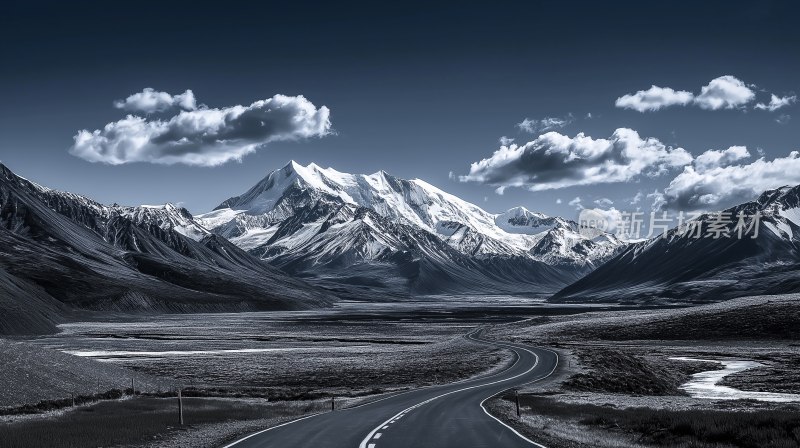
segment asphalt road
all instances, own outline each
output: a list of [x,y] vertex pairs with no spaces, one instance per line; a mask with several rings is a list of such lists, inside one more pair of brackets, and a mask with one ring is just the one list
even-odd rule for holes
[[558,355],[550,350],[508,343],[499,343],[480,339],[480,333],[476,332],[465,336],[479,342],[509,349],[516,355],[513,365],[501,372],[481,378],[439,386],[418,389],[384,398],[355,407],[311,416],[261,431],[226,446],[225,448],[298,448],[302,447],[325,448],[489,448],[544,447],[534,441],[527,439],[493,417],[483,407],[483,402],[493,396],[508,389],[544,379],[554,371],[558,363]]

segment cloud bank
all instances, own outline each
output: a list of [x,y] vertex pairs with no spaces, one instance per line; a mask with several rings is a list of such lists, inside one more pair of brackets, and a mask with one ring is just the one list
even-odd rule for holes
[[732,147],[723,151],[708,151],[698,156],[693,165],[685,167],[683,171],[671,181],[661,194],[654,195],[656,209],[693,210],[709,211],[756,199],[763,191],[800,183],[800,152],[794,150],[787,156],[769,161],[762,157],[748,164],[733,164],[751,156],[745,147]]
[[463,182],[476,182],[496,186],[499,192],[508,187],[522,187],[534,191],[538,191],[576,186],[630,181],[641,175],[656,176],[666,173],[669,169],[691,164],[693,157],[682,148],[668,147],[655,138],[641,138],[636,131],[626,128],[618,128],[609,139],[595,139],[582,133],[572,137],[555,132],[546,133],[523,145],[502,146],[490,157],[471,164],[469,174],[458,177]]
[[574,119],[571,113],[565,117],[547,117],[540,119],[534,119],[526,118],[521,122],[516,125],[520,130],[528,133],[535,134],[543,132],[562,128],[571,123]]
[[635,94],[627,94],[617,99],[615,103],[616,107],[636,110],[640,112],[655,111],[665,107],[676,105],[686,105],[693,101],[694,97],[693,93],[686,91],[679,91],[669,88],[664,88],[653,85],[650,89],[637,91]]
[[732,76],[728,75],[719,77],[713,80],[706,86],[702,87],[700,95],[696,97],[694,102],[700,107],[708,110],[733,109],[744,105],[755,99],[755,93],[740,80]]
[[[91,162],[100,162],[115,165],[136,162],[145,162],[170,165],[176,163],[199,166],[214,166],[237,160],[270,142],[295,140],[328,135],[331,131],[330,112],[324,105],[318,108],[303,96],[276,95],[271,98],[257,101],[247,106],[238,105],[221,108],[201,108],[193,110],[183,110],[168,119],[149,120],[132,114],[121,120],[109,123],[102,129],[92,131],[81,130],[74,137],[74,144],[70,149],[71,154]],[[133,95],[126,100],[140,108],[162,107],[152,102],[152,98],[167,98],[160,95],[148,96],[146,88],[142,96]],[[172,96],[172,108],[176,105],[183,107],[194,103],[194,95],[189,102],[186,96]]]
[[774,94],[771,94],[771,98],[769,104],[760,103],[756,104],[754,108],[762,110],[767,110],[773,112],[777,110],[791,105],[796,102],[797,97],[793,95],[791,96],[779,97]]
[[677,91],[668,87],[651,86],[649,90],[640,90],[633,94],[627,94],[620,97],[615,101],[616,107],[635,110],[641,112],[656,111],[666,107],[694,105],[707,110],[733,109],[743,107],[755,99],[755,92],[742,81],[732,75],[725,75],[712,80],[706,85],[702,87],[700,93],[696,95],[689,91]]
[[194,110],[197,108],[195,96],[192,91],[187,89],[184,93],[173,96],[166,92],[156,91],[151,88],[146,88],[141,92],[135,93],[123,100],[118,100],[114,102],[114,107],[132,112],[140,112],[147,113],[164,112],[174,108],[179,108],[185,110]]

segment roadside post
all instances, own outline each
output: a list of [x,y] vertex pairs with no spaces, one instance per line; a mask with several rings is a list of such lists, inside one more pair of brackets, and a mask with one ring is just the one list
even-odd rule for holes
[[518,418],[520,418],[521,415],[520,410],[520,403],[519,394],[518,390],[515,390],[516,411],[517,417]]
[[334,411],[335,409],[335,397],[331,397],[331,411]]
[[182,427],[184,424],[183,406],[182,395],[182,389],[180,386],[178,389],[178,396],[179,418],[179,423]]

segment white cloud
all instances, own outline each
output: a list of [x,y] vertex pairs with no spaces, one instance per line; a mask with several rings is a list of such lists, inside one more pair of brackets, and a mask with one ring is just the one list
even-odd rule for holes
[[701,89],[701,93],[695,98],[695,103],[700,107],[704,109],[714,110],[723,109],[731,109],[745,105],[755,98],[755,93],[745,83],[733,76],[725,75],[714,79]]
[[[621,225],[624,221],[622,212],[613,207],[609,209],[594,208],[588,209],[582,209],[579,218],[579,223],[583,226],[596,228],[605,232],[613,233],[617,233],[617,227]],[[616,236],[623,236],[619,234]]]
[[787,123],[788,123],[791,118],[791,116],[787,114],[781,114],[775,121],[779,124],[783,125]]
[[694,95],[690,92],[686,91],[679,91],[669,88],[664,88],[653,85],[649,90],[641,90],[633,94],[627,94],[618,98],[615,103],[616,107],[636,110],[640,112],[655,111],[665,107],[676,105],[687,105],[694,99]]
[[607,208],[614,204],[614,203],[611,199],[607,198],[601,198],[593,201],[596,205],[600,207]]
[[130,115],[119,121],[108,123],[104,128],[93,131],[83,130],[74,136],[74,144],[70,149],[70,153],[91,162],[101,162],[115,165],[136,162],[145,162],[170,165],[177,163],[202,166],[215,166],[234,160],[238,160],[265,144],[277,141],[288,141],[328,135],[331,131],[328,108],[324,106],[318,108],[302,96],[275,95],[271,98],[257,101],[247,106],[239,105],[217,109],[207,108],[180,112],[168,119],[149,120],[145,118]]
[[471,164],[469,174],[458,177],[463,182],[477,182],[499,187],[523,187],[533,191],[563,188],[572,186],[631,181],[640,175],[657,176],[666,173],[670,168],[681,167],[691,163],[693,157],[682,148],[668,147],[655,138],[642,139],[635,130],[619,127],[609,139],[595,139],[580,133],[573,137],[551,132],[541,135],[532,141],[520,146],[501,147],[490,157]]
[[635,205],[641,202],[644,198],[644,194],[640,191],[632,198],[630,205]]
[[771,98],[769,104],[760,103],[756,104],[754,108],[762,110],[775,111],[784,107],[790,106],[792,104],[796,102],[797,97],[793,95],[791,96],[779,97],[774,94],[771,94]]
[[640,112],[654,111],[671,106],[686,106],[692,104],[708,110],[732,109],[744,106],[755,99],[755,92],[742,81],[732,75],[725,75],[711,80],[707,85],[702,87],[700,93],[696,95],[689,91],[677,91],[668,87],[651,86],[648,90],[640,90],[633,94],[627,94],[617,98],[615,103],[616,107],[636,110]]
[[583,209],[581,197],[575,197],[575,198],[568,202],[568,205],[572,206],[579,210]]
[[655,197],[658,207],[679,210],[714,210],[756,199],[763,191],[789,185],[796,185],[800,183],[800,152],[794,151],[787,156],[768,161],[762,157],[749,164],[739,165],[720,165],[688,166],[670,182],[661,197]]
[[694,164],[695,168],[699,171],[706,171],[718,167],[726,166],[745,158],[749,158],[751,155],[745,146],[732,146],[725,150],[709,150],[696,157]]
[[653,200],[652,210],[658,211],[666,208],[667,202],[663,193],[658,190],[656,190],[652,193],[647,194],[647,199]]
[[562,128],[571,123],[574,119],[571,113],[564,117],[548,117],[540,119],[534,119],[526,118],[521,122],[517,124],[518,128],[523,131],[534,134]]
[[151,88],[146,88],[141,92],[135,93],[123,100],[118,100],[113,103],[115,107],[126,111],[147,113],[162,112],[175,108],[180,108],[184,110],[195,110],[197,107],[196,100],[192,91],[187,89],[184,93],[177,95],[171,95],[167,92],[157,91]]
[[515,140],[514,138],[510,138],[506,136],[501,136],[499,139],[499,141],[502,146],[507,146],[513,143]]
[[558,198],[556,200],[556,204],[562,204],[562,199]]

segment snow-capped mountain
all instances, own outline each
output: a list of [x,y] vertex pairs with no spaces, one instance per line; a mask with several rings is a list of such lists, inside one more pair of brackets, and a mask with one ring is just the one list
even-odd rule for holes
[[145,205],[133,207],[126,207],[114,206],[112,210],[129,219],[138,225],[155,225],[164,230],[173,230],[198,242],[211,233],[196,222],[191,214],[187,209],[168,203],[164,205]]
[[[553,300],[595,300],[608,301],[627,300],[638,301],[645,300],[716,301],[746,295],[800,292],[800,185],[766,191],[756,200],[723,210],[731,220],[724,227],[731,236],[715,238],[707,233],[711,223],[718,220],[715,214],[706,214],[696,218],[699,222],[672,229],[665,236],[634,244],[585,277],[555,294]],[[745,216],[741,239],[736,227],[739,223],[739,212]],[[688,225],[700,226],[700,238],[694,230],[689,230]],[[753,215],[760,213],[759,224],[755,225]],[[758,236],[752,239],[757,226]]]
[[0,163],[0,329],[1,333],[48,331],[60,317],[74,309],[129,311],[225,311],[269,309],[300,309],[329,304],[334,299],[331,295],[302,281],[293,279],[195,223],[189,211],[170,205],[155,207],[131,207],[105,206],[82,196],[49,189],[21,178]]
[[[416,290],[435,289],[422,269],[447,271],[459,265],[458,272],[440,276],[440,283],[462,284],[466,288],[483,285],[488,289],[505,282],[505,290],[516,290],[519,283],[530,290],[533,285],[552,286],[582,274],[612,255],[622,244],[611,237],[594,241],[581,237],[574,222],[533,213],[520,207],[502,214],[493,214],[418,179],[410,180],[400,179],[382,171],[369,175],[354,175],[311,164],[306,167],[291,161],[283,168],[272,172],[244,194],[228,199],[213,211],[195,218],[202,226],[229,239],[243,249],[289,271],[333,276],[333,271],[358,271],[360,280],[367,271],[378,272],[390,265],[390,270],[399,270]],[[464,283],[464,277],[474,276],[474,280]],[[551,273],[545,278],[539,278],[545,270]]]

